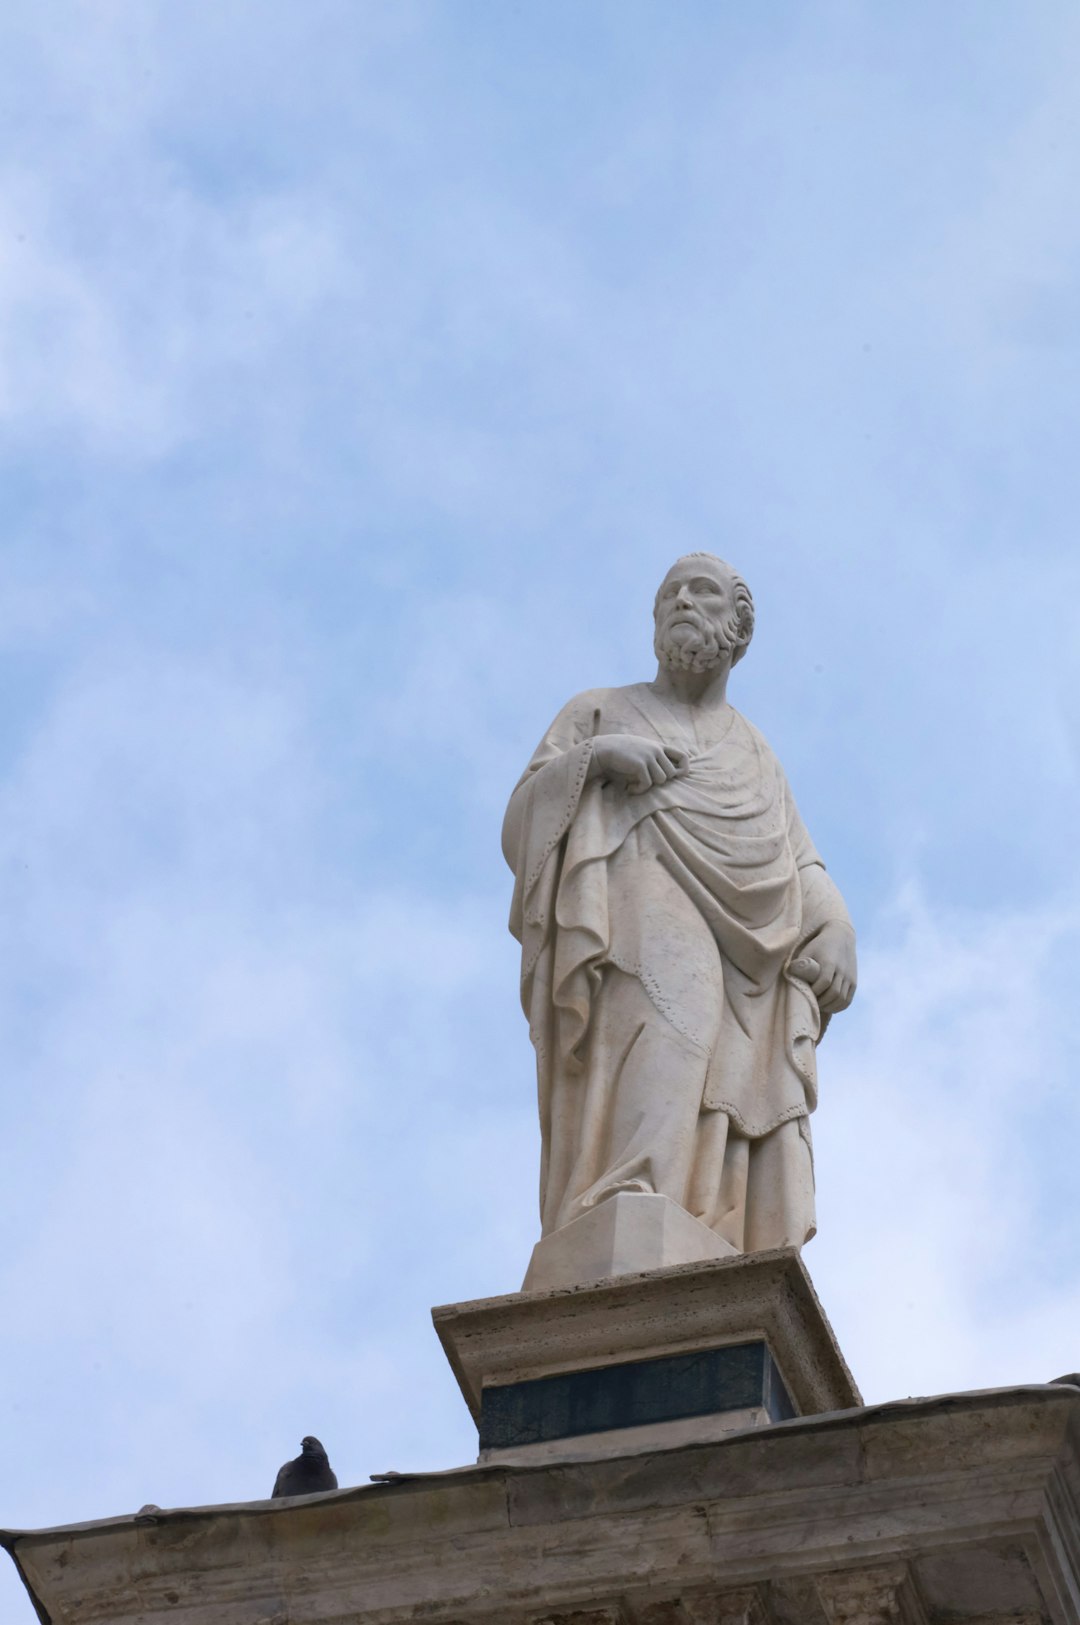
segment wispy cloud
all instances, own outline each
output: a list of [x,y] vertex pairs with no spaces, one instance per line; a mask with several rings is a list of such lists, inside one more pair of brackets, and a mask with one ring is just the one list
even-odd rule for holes
[[1080,1124],[1080,1105],[1068,1083],[1080,1025],[1070,991],[1080,940],[1080,906],[1075,899],[1027,910],[944,911],[910,889],[870,937],[857,1004],[822,1047],[823,1100],[817,1143],[822,1235],[806,1256],[869,1398],[1048,1380],[1074,1367],[1080,1350],[1080,1234],[1075,1223],[1073,1147]]
[[818,5],[796,16],[689,4],[659,30],[647,9],[559,0],[532,10],[357,5],[77,6],[62,26],[50,6],[16,0],[0,16],[0,54],[14,63],[0,194],[0,680],[0,1050],[6,1098],[0,1204],[11,1444],[27,1466],[0,1519],[26,1523],[261,1492],[305,1430],[326,1436],[341,1475],[467,1459],[475,1441],[427,1318],[430,1303],[516,1287],[535,1237],[536,1107],[497,832],[503,799],[555,709],[577,689],[647,676],[651,591],[673,554],[695,545],[730,551],[758,597],[759,628],[734,697],[773,740],[862,931],[864,979],[857,1006],[828,1034],[817,1136],[821,1232],[806,1259],[869,1396],[1046,1377],[1077,1364],[1072,978],[1080,629],[1071,363],[1078,337],[1074,19],[1064,7],[1030,18]]
[[332,220],[317,201],[280,192],[241,206],[203,198],[164,164],[130,160],[114,183],[137,188],[144,198],[138,214],[119,221],[113,237],[90,259],[70,231],[69,211],[81,204],[25,170],[0,175],[0,420],[18,443],[40,433],[68,434],[99,455],[159,458],[206,429],[207,413],[219,413],[223,386],[237,398],[251,391],[252,375],[295,341],[318,306],[347,284],[348,271]]

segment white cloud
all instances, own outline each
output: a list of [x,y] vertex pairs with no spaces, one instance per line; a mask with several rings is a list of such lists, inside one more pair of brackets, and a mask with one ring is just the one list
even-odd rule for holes
[[306,719],[296,697],[232,677],[221,666],[129,646],[69,671],[4,789],[0,813],[9,906],[0,931],[0,1039],[11,1097],[1,1185],[6,1246],[0,1291],[25,1317],[8,1321],[4,1364],[10,1392],[19,1394],[15,1431],[40,1436],[50,1469],[0,1519],[35,1523],[138,1504],[255,1495],[304,1430],[326,1431],[345,1478],[388,1465],[442,1465],[469,1430],[464,1411],[446,1423],[448,1375],[426,1317],[430,1302],[492,1289],[523,1269],[536,1203],[520,1179],[523,1150],[535,1135],[525,1024],[515,1006],[512,962],[487,898],[409,894],[381,876],[359,893],[351,874],[335,895],[325,873],[323,798]]
[[0,419],[17,442],[43,434],[66,433],[99,454],[157,458],[208,427],[208,420],[222,408],[225,384],[234,410],[261,365],[297,338],[322,302],[356,278],[346,265],[331,212],[311,197],[275,193],[239,205],[202,198],[166,163],[136,152],[119,161],[112,185],[139,193],[141,200],[89,254],[69,221],[86,206],[65,177],[40,178],[10,166],[0,178]]
[[821,1233],[806,1257],[863,1389],[872,1399],[1050,1379],[1080,1359],[1080,1241],[1074,1221],[1062,1234],[1055,1218],[1071,1208],[1074,1178],[1072,1149],[1080,1126],[1080,1104],[1070,1086],[1079,1025],[1068,990],[1080,942],[1080,908],[1075,903],[1005,912],[988,909],[956,915],[909,891],[864,951],[864,976],[855,1007],[828,1036],[820,1057],[823,1082],[818,1147]]

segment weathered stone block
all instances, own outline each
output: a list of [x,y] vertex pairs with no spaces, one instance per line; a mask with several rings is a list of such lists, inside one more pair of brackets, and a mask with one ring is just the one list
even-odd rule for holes
[[[436,1328],[487,1449],[521,1448],[580,1433],[591,1440],[589,1455],[602,1428],[628,1428],[686,1416],[746,1412],[742,1427],[779,1420],[787,1410],[804,1415],[858,1406],[861,1399],[797,1251],[787,1250],[690,1264],[549,1293],[524,1293],[437,1308],[432,1312]],[[713,1398],[707,1408],[687,1375],[685,1398],[659,1402],[665,1375],[659,1363],[720,1352],[728,1351],[714,1368]],[[603,1370],[612,1408],[602,1424],[594,1420],[599,1407],[583,1401],[573,1422],[577,1395],[589,1393],[590,1374]],[[755,1344],[761,1384],[754,1390],[733,1380],[740,1356],[730,1351]],[[650,1404],[620,1406],[618,1396],[638,1379],[619,1372],[632,1366],[642,1371],[642,1392],[651,1392]],[[718,1376],[722,1366],[733,1378],[727,1389]],[[651,1381],[643,1367],[656,1361]]]

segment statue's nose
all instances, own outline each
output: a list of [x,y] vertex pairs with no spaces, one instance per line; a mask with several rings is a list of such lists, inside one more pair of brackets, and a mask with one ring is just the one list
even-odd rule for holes
[[679,590],[676,596],[676,604],[685,607],[691,607],[693,603],[693,599],[687,588],[683,585]]

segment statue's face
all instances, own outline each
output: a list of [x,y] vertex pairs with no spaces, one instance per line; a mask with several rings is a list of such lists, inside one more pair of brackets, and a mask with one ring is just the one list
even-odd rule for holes
[[731,656],[738,644],[739,620],[731,571],[724,565],[698,556],[677,561],[664,579],[656,599],[654,648],[661,665],[697,671],[707,670]]

